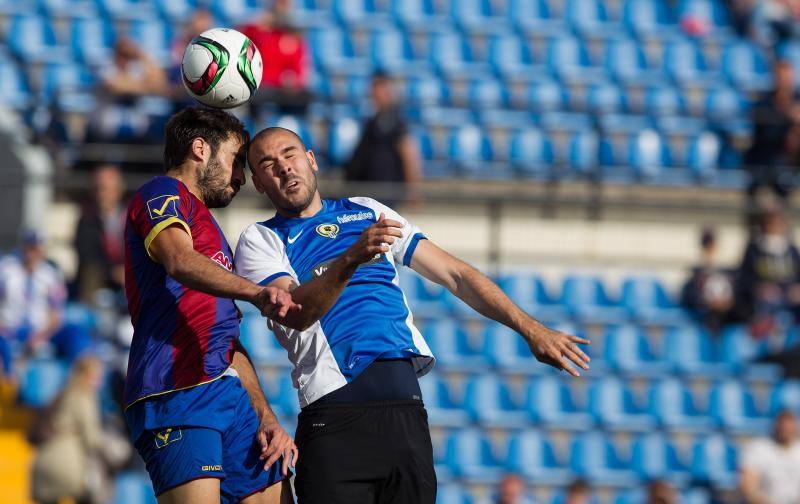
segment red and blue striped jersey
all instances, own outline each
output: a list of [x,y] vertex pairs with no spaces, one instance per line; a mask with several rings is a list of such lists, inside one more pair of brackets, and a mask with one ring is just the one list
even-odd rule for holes
[[239,333],[238,312],[232,300],[213,296],[187,287],[168,275],[164,267],[150,257],[150,244],[159,232],[172,225],[181,225],[191,237],[194,249],[232,272],[233,267],[231,250],[219,226],[204,203],[190,192],[183,183],[173,177],[162,176],[151,179],[138,190],[129,206],[126,225],[125,289],[134,332],[129,358],[124,397],[125,404],[129,405],[143,398],[201,384],[221,376],[230,365],[233,353],[233,344]]

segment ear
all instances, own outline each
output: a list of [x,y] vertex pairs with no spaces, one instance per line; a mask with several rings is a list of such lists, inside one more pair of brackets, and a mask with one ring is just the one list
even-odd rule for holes
[[196,137],[198,138],[193,139],[191,145],[191,154],[195,157],[197,161],[201,161],[205,163],[209,161],[211,154],[211,149],[209,144],[201,137]]
[[318,172],[319,170],[313,151],[309,149],[309,150],[306,151],[306,155],[312,168],[314,172]]
[[258,177],[252,169],[250,172],[251,173],[251,177],[253,184],[257,191],[261,194],[265,194],[265,190]]

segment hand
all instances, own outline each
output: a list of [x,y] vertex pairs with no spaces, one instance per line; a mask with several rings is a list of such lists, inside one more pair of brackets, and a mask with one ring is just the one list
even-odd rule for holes
[[402,238],[402,223],[390,219],[386,219],[383,213],[379,217],[378,221],[364,230],[356,243],[349,248],[346,254],[356,264],[362,264],[372,260],[375,256],[389,251],[396,238]]
[[291,311],[296,311],[302,309],[301,305],[294,303],[290,293],[282,289],[271,287],[265,287],[257,295],[253,303],[261,312],[263,316],[270,318],[283,318]]
[[260,459],[265,461],[264,470],[266,471],[283,455],[282,472],[284,476],[288,475],[289,466],[295,467],[297,463],[299,455],[298,450],[292,438],[288,434],[279,424],[277,420],[274,416],[263,419],[259,427],[257,436],[262,448]]
[[527,342],[536,359],[579,378],[580,373],[574,369],[570,362],[585,370],[589,370],[588,363],[590,359],[576,344],[590,344],[589,340],[552,330],[542,326]]

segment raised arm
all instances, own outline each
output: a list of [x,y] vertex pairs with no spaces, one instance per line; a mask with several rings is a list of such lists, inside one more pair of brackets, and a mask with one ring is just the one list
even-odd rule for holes
[[588,344],[588,340],[551,330],[526,313],[510,300],[496,284],[485,275],[473,267],[449,254],[428,240],[421,240],[418,245],[411,259],[410,267],[426,278],[443,286],[482,315],[503,324],[522,335],[535,357],[540,361],[567,372],[574,376],[581,376],[571,363],[583,369],[588,370],[589,357],[578,347],[577,343]]

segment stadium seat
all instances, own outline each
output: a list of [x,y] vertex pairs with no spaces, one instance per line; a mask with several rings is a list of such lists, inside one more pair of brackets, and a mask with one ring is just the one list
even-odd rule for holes
[[[514,133],[511,139],[508,157],[511,163],[518,172],[527,177],[544,178],[549,177],[553,160],[552,146],[548,138],[538,128],[527,128]],[[525,300],[529,303],[536,303],[536,298]]]
[[723,122],[731,119],[735,119],[747,113],[747,105],[742,100],[740,96],[734,89],[728,88],[718,88],[710,91],[706,97],[705,108],[705,112],[711,121]]
[[444,369],[476,372],[488,369],[488,360],[486,356],[479,353],[471,346],[468,334],[451,318],[432,320],[423,325],[422,332],[433,353],[436,357],[438,365]]
[[441,26],[450,23],[448,18],[436,12],[433,0],[392,0],[391,5],[391,11],[396,20],[401,24],[409,28],[428,26]]
[[673,28],[669,14],[668,8],[661,0],[626,0],[623,10],[623,20],[626,26],[635,34],[640,35],[657,32],[662,33],[666,30]]
[[796,379],[790,379],[777,384],[773,391],[770,401],[770,412],[773,417],[780,411],[784,409],[789,409],[793,411],[797,414],[800,414],[800,380]]
[[648,401],[648,407],[650,414],[657,418],[662,427],[676,431],[703,432],[710,431],[715,425],[714,419],[704,414],[696,407],[692,396],[686,385],[679,379],[671,377],[659,381],[653,384],[650,390]]
[[729,375],[731,367],[720,360],[713,337],[706,331],[697,326],[692,325],[670,329],[666,336],[663,354],[668,361],[672,363],[675,370],[681,373],[692,374],[700,374],[709,377],[717,377]]
[[443,31],[432,34],[429,40],[426,54],[428,54],[431,62],[443,75],[456,76],[464,78],[478,78],[490,74],[491,69],[486,61],[474,61],[470,47],[461,37],[459,33],[454,31]]
[[172,42],[173,34],[169,23],[161,22],[154,20],[148,20],[146,21],[136,21],[131,24],[128,34],[137,44],[140,50],[156,61],[163,62],[172,62]]
[[467,384],[464,397],[464,405],[470,416],[484,427],[493,428],[523,428],[529,425],[530,419],[529,415],[514,401],[511,391],[508,386],[495,375],[474,376]]
[[84,19],[73,19],[70,28],[70,44],[73,55],[78,61],[91,66],[98,66],[107,61],[110,57],[114,40],[114,36],[111,24],[96,18]]
[[664,68],[668,75],[678,83],[697,82],[713,82],[716,77],[707,72],[706,64],[698,48],[693,42],[688,39],[676,39],[666,44],[662,59]]
[[510,27],[506,19],[493,11],[493,6],[491,0],[450,0],[450,16],[462,30],[468,33],[478,33],[480,34],[510,32]]
[[645,432],[652,430],[656,423],[655,419],[635,403],[633,395],[619,379],[609,376],[595,381],[592,385],[589,392],[589,410],[594,416],[599,424],[608,429]]
[[150,479],[146,472],[142,471],[141,472],[127,471],[116,476],[114,484],[114,496],[111,501],[112,504],[156,504],[156,500]]
[[565,98],[562,88],[556,81],[549,79],[540,79],[531,83],[527,94],[526,105],[536,112],[561,110],[565,104]]
[[325,71],[328,75],[348,69],[356,69],[362,74],[369,74],[371,66],[366,58],[356,57],[352,42],[346,32],[334,27],[326,27],[310,31],[309,41],[312,49],[312,55],[317,65]]
[[432,372],[420,379],[420,386],[424,403],[431,425],[442,427],[464,427],[470,422],[470,418],[466,410],[459,405],[464,401],[457,403],[453,400],[451,391],[447,384],[446,380],[438,373]]
[[50,19],[33,15],[22,15],[12,18],[7,29],[7,41],[10,48],[16,55],[28,64],[55,62],[62,62],[69,60],[69,52],[66,47],[60,45],[57,41],[54,29]]
[[722,3],[715,0],[681,0],[677,10],[679,16],[695,16],[700,18],[707,22],[718,29],[731,25],[728,13],[728,7]]
[[768,89],[772,80],[765,56],[756,45],[748,41],[740,40],[725,47],[721,59],[721,67],[723,72],[732,84],[739,89],[751,91],[756,90],[762,91]]
[[390,20],[388,13],[380,11],[376,7],[374,0],[332,0],[332,9],[334,14],[342,24],[353,27],[367,27],[371,28],[375,26],[387,24]]
[[699,438],[695,443],[692,449],[691,473],[697,482],[707,482],[715,486],[729,489],[735,487],[737,479],[736,451],[733,445],[723,436],[719,434],[714,434]]
[[433,105],[444,105],[449,96],[447,88],[443,85],[441,80],[434,75],[423,75],[421,76],[415,76],[411,77],[408,85],[407,97],[407,101],[417,106],[422,107]]
[[513,34],[506,33],[492,37],[489,42],[488,51],[488,59],[496,73],[502,76],[507,81],[514,78],[518,78],[525,75],[532,76],[539,73],[538,68],[533,66],[533,59],[527,44],[519,37]]
[[564,12],[565,18],[579,34],[585,37],[596,35],[606,36],[619,34],[621,27],[619,24],[609,20],[605,10],[604,3],[600,0],[567,0]]
[[40,94],[41,103],[57,103],[61,109],[70,112],[74,111],[86,113],[90,112],[95,103],[95,98],[91,92],[95,82],[95,77],[82,66],[74,64],[50,64],[43,69]]
[[591,113],[614,113],[623,109],[624,105],[624,98],[621,91],[616,85],[608,83],[604,83],[591,86],[588,93],[586,106]]
[[22,110],[27,108],[32,103],[32,98],[28,84],[24,75],[13,61],[6,61],[0,64],[0,104],[11,109]]
[[631,316],[641,324],[652,325],[681,325],[689,322],[690,318],[683,309],[679,308],[667,293],[663,285],[654,277],[633,277],[624,279],[622,286],[621,304],[628,310]]
[[757,340],[751,336],[747,327],[743,325],[733,325],[725,328],[722,335],[722,347],[721,354],[723,361],[731,365],[741,376],[758,377],[777,380],[782,374],[781,368],[773,364],[756,363],[758,358],[768,355],[771,351],[768,339]]
[[507,6],[507,10],[510,21],[523,33],[530,36],[542,36],[551,37],[560,34],[566,33],[570,30],[560,17],[556,16],[551,16],[548,4],[545,0],[509,0]]
[[33,360],[28,363],[22,374],[19,391],[19,399],[21,403],[36,408],[44,407],[52,401],[61,390],[67,378],[67,368],[64,362],[53,360]]
[[636,480],[636,475],[630,468],[628,462],[621,458],[610,441],[599,431],[592,431],[579,436],[571,443],[570,458],[570,468],[577,474],[595,484],[602,484],[606,486],[631,486]]
[[446,463],[453,473],[461,477],[468,478],[473,481],[487,484],[496,483],[503,474],[503,470],[492,451],[491,443],[487,440],[479,429],[469,428],[457,432],[448,440],[445,457]]
[[574,133],[568,138],[566,157],[557,149],[555,157],[557,164],[562,165],[567,167],[565,173],[560,173],[559,178],[574,176],[592,175],[596,170],[598,163],[598,154],[599,150],[597,134],[593,131],[580,131]]
[[248,351],[256,364],[266,364],[286,367],[290,366],[286,350],[281,347],[272,331],[268,328],[266,319],[259,314],[247,314],[242,319],[240,325],[240,339],[242,343]]
[[217,19],[229,26],[234,26],[259,18],[263,11],[257,0],[211,0],[211,9]]
[[689,147],[688,158],[686,164],[700,180],[711,181],[714,177],[720,166],[720,160],[722,153],[722,144],[720,139],[716,134],[709,131],[705,131],[693,139]]
[[429,63],[423,60],[417,60],[414,56],[410,41],[402,31],[389,28],[385,28],[372,32],[370,39],[370,53],[373,66],[387,72],[392,75],[397,76],[405,75],[412,76],[429,73],[432,69]]
[[[97,10],[95,4],[92,0],[40,0],[39,3],[44,12],[50,17],[54,18],[59,17],[69,17],[73,19],[80,18],[88,18],[97,16]],[[25,6],[23,2],[13,2],[19,4],[24,9],[16,13],[22,13],[27,8],[28,12],[33,12],[32,6]],[[4,13],[13,14],[7,12],[5,7],[0,7],[0,13]]]
[[617,371],[632,375],[654,377],[659,377],[668,373],[670,369],[669,363],[658,358],[653,351],[646,336],[639,327],[631,325],[624,325],[608,329],[606,334],[604,354],[606,362]]
[[512,437],[509,443],[506,468],[511,472],[518,474],[537,482],[537,485],[565,485],[573,478],[569,470],[557,461],[553,447],[544,435],[537,430],[525,429]]
[[625,322],[628,318],[627,311],[609,297],[602,282],[598,277],[570,275],[565,278],[563,285],[561,302],[570,312],[574,317],[587,322],[611,324]]
[[771,419],[761,414],[757,409],[752,395],[737,381],[731,379],[718,383],[711,392],[709,412],[717,421],[720,425],[733,432],[756,434],[767,432],[771,424]]
[[564,429],[583,431],[590,429],[594,424],[592,416],[587,412],[577,407],[568,387],[562,383],[560,379],[551,375],[534,378],[528,385],[526,394],[525,407],[532,417],[534,421],[543,423],[544,425]]
[[652,116],[674,116],[683,113],[685,105],[681,94],[673,87],[666,85],[660,85],[648,88],[645,95],[645,111]]
[[661,433],[651,433],[642,435],[633,442],[631,465],[642,480],[647,481],[658,479],[665,479],[681,486],[685,485],[690,480],[690,474],[678,456],[678,451],[675,445]]
[[[140,0],[96,0],[101,11],[108,20],[128,21],[137,20],[145,21],[146,20],[154,20],[158,19],[158,15],[151,2]],[[227,3],[237,3],[235,1]]]
[[537,361],[533,356],[530,349],[524,339],[512,329],[497,323],[488,323],[484,336],[484,344],[482,353],[488,357],[492,364],[502,372],[533,375],[545,373],[545,366]]
[[469,176],[474,176],[488,178],[501,178],[508,177],[509,173],[492,172],[489,162],[493,156],[492,147],[488,138],[477,125],[466,125],[453,130],[449,139],[448,157],[452,160],[459,169]]
[[154,0],[159,13],[163,19],[167,20],[171,23],[179,23],[189,18],[197,7],[197,0]]
[[561,36],[551,40],[547,50],[547,63],[553,71],[563,79],[568,79],[583,82],[590,82],[604,77],[605,72],[602,68],[590,67],[588,57],[579,39],[568,36]]
[[474,504],[471,494],[460,484],[454,483],[447,483],[438,487],[437,491],[436,504]]
[[360,138],[361,131],[361,127],[355,119],[349,118],[343,118],[332,122],[329,128],[328,151],[328,156],[329,160],[333,166],[341,166],[348,161]]
[[613,39],[607,44],[602,64],[606,66],[609,72],[619,83],[635,83],[640,86],[654,82],[663,82],[664,76],[652,69],[648,69],[646,60],[640,46],[635,40],[625,38]]
[[448,292],[446,288],[438,284],[432,282],[414,273],[407,272],[400,275],[400,285],[407,298],[413,312],[416,317],[429,318],[439,318],[441,314],[447,310],[447,299]]

